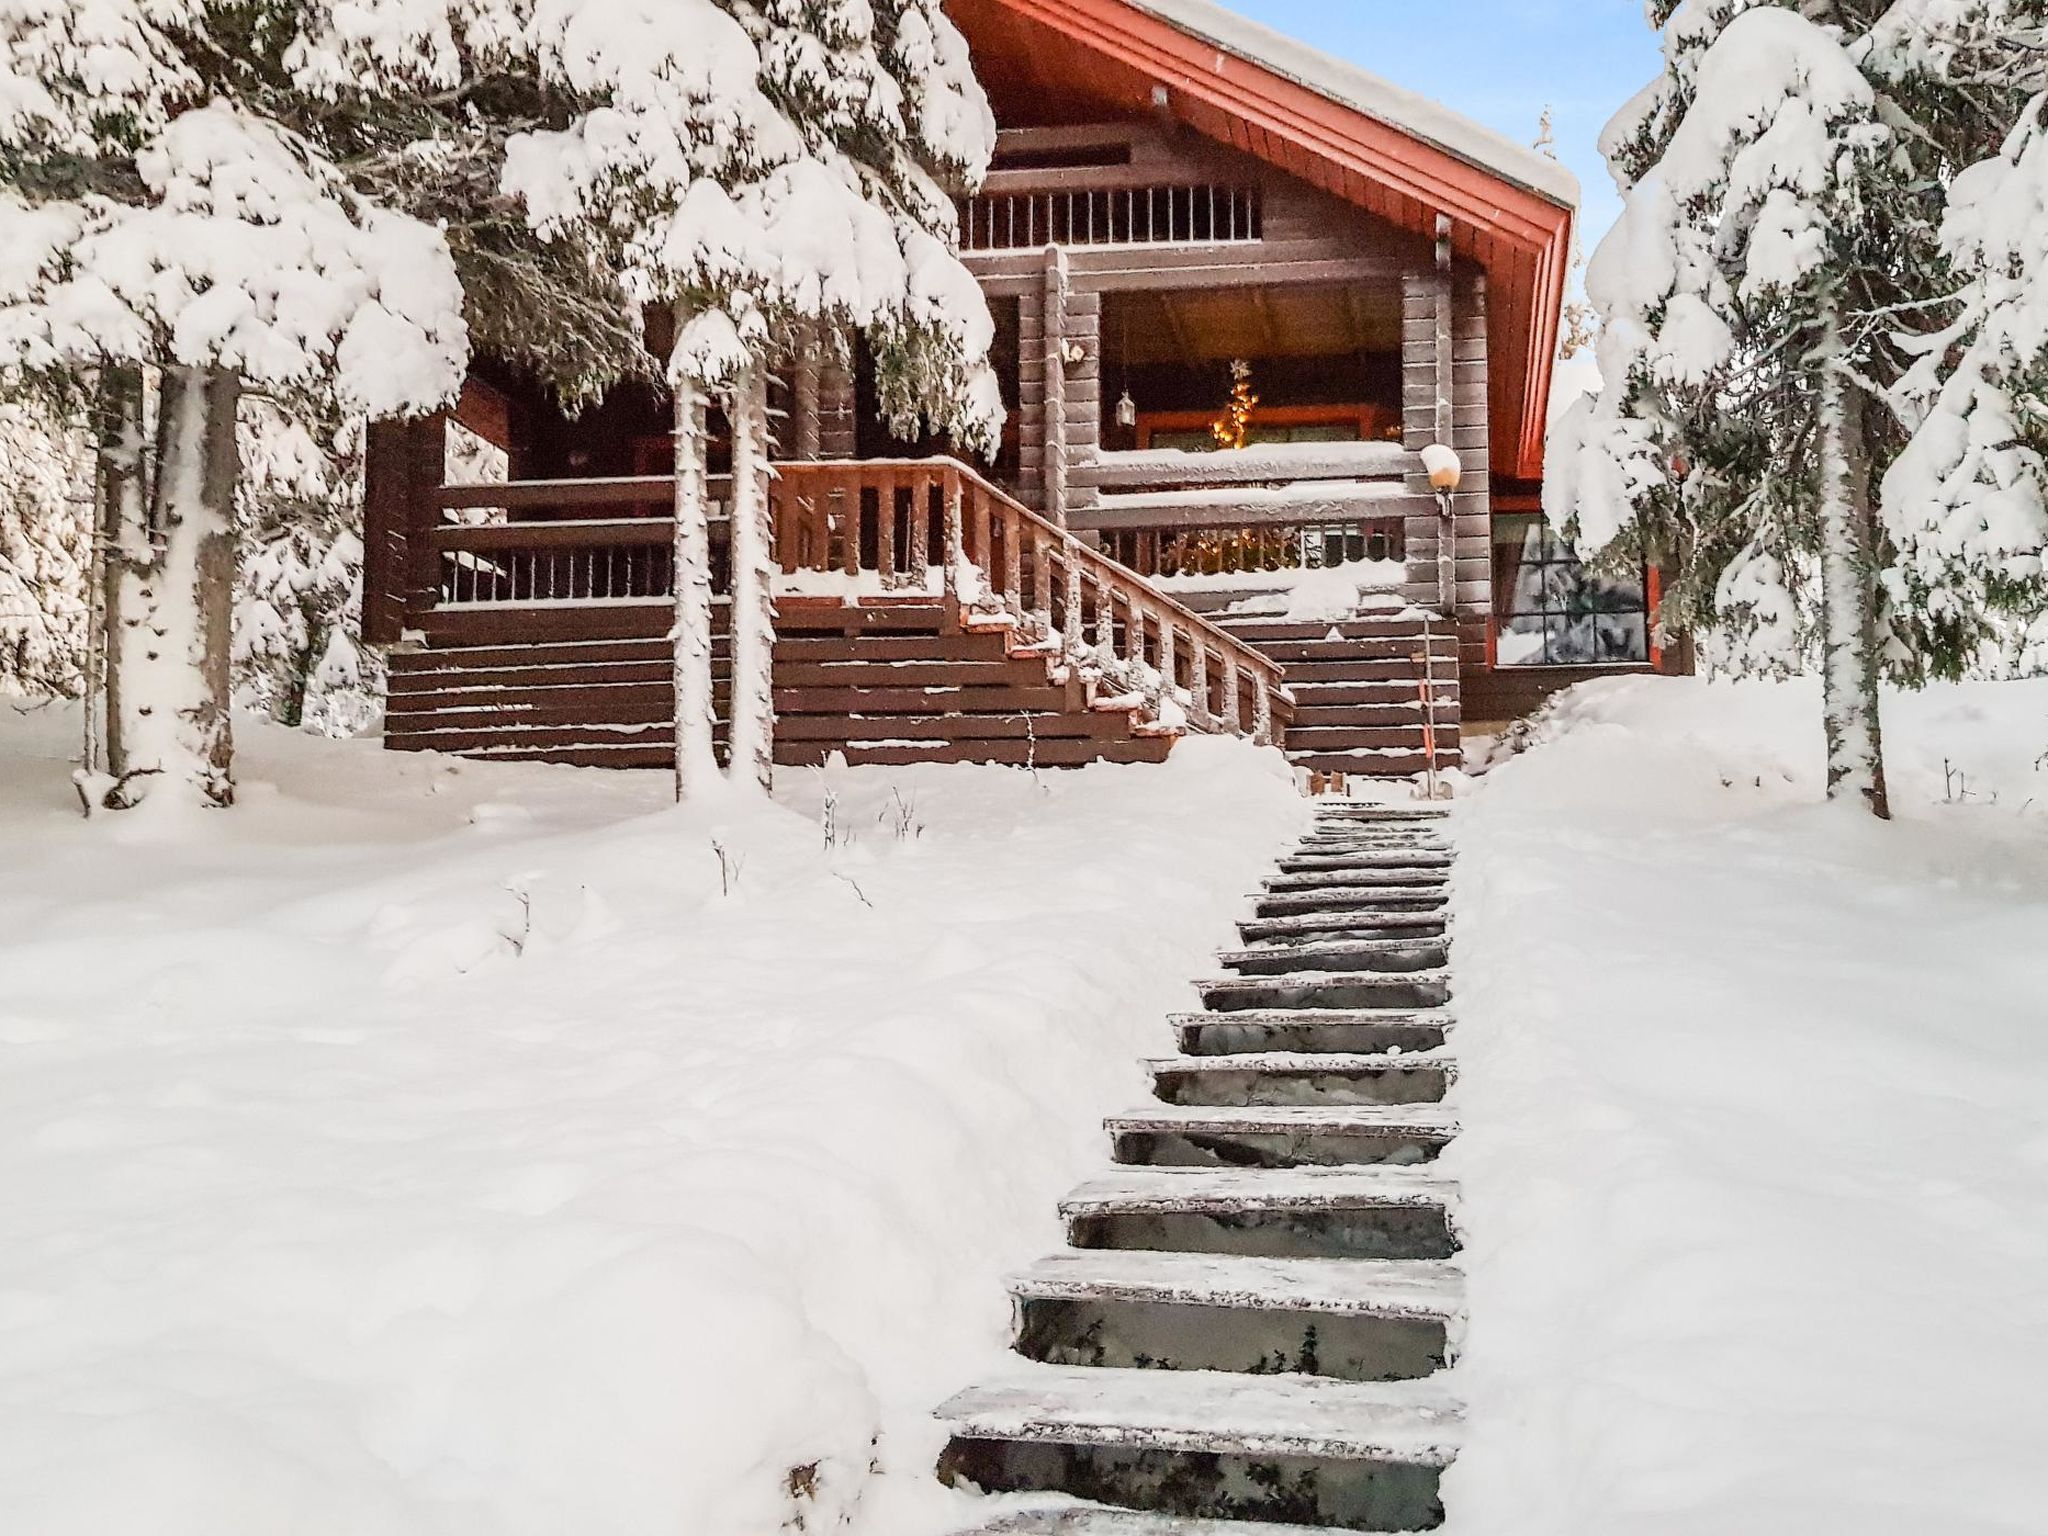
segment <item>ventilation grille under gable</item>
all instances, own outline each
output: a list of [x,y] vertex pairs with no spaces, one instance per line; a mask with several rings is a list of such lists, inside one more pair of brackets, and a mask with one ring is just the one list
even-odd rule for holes
[[961,203],[962,248],[967,251],[1031,250],[1049,246],[1190,245],[1247,244],[1263,238],[1263,207],[1259,189],[1218,185],[1173,185],[1129,188],[988,194]]

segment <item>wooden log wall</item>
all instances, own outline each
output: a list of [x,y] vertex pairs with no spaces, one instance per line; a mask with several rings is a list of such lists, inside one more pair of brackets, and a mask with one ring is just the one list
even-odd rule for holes
[[[1456,605],[1466,671],[1485,668],[1486,631],[1491,605],[1491,498],[1486,293],[1483,275],[1460,271],[1453,280],[1449,370],[1453,447],[1463,460],[1463,481],[1454,502]],[[1438,439],[1440,382],[1438,315],[1439,276],[1433,269],[1413,271],[1403,279],[1403,407],[1405,447],[1418,451]],[[1437,564],[1441,520],[1426,476],[1418,467],[1408,478],[1413,501],[1406,532],[1411,581],[1407,594],[1412,602],[1435,608],[1439,602]]]

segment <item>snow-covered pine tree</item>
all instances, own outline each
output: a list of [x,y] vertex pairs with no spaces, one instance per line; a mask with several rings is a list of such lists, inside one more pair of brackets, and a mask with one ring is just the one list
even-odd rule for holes
[[1903,52],[1884,27],[1905,5],[1690,0],[1651,8],[1665,30],[1666,71],[1611,124],[1602,146],[1627,197],[1624,215],[1590,266],[1587,291],[1601,315],[1602,394],[1576,406],[1557,426],[1547,509],[1588,547],[1676,565],[1659,624],[1718,636],[1722,662],[1742,670],[1784,671],[1817,661],[1824,680],[1829,792],[1887,815],[1878,702],[1880,674],[1913,675],[1911,616],[1879,612],[1880,574],[1890,555],[1877,523],[1875,485],[1906,441],[1892,389],[1916,356],[1909,336],[1941,295],[1938,189],[1977,154],[2001,98],[1958,89]]
[[340,735],[354,734],[373,716],[381,664],[359,644],[362,556],[360,532],[362,422],[353,418],[319,420],[308,406],[300,408],[315,430],[275,400],[252,396],[245,400],[240,423],[242,477],[239,489],[241,555],[233,651],[237,701],[285,724]]
[[1973,102],[2024,101],[2008,131],[1950,179],[1940,238],[1954,302],[1929,307],[1930,328],[1909,341],[1916,359],[1894,386],[1891,397],[1913,435],[1883,479],[1881,513],[1896,555],[1883,575],[1896,612],[1911,618],[1914,658],[1932,675],[1954,677],[1984,667],[2048,670],[2048,298],[2048,69],[2042,8],[2033,0],[1901,0],[1877,31],[1877,52],[1895,79]]
[[83,433],[35,397],[0,403],[0,690],[35,696],[76,696],[84,684],[91,550],[90,447]]
[[[985,360],[993,329],[978,288],[959,262],[950,187],[970,185],[987,166],[994,124],[969,67],[965,44],[934,0],[684,0],[643,15],[572,5],[536,18],[540,74],[581,103],[572,122],[512,139],[505,182],[546,234],[591,227],[612,231],[632,299],[674,306],[679,320],[669,374],[676,387],[679,506],[676,644],[679,791],[710,761],[709,681],[709,586],[699,570],[709,544],[693,527],[703,448],[695,393],[721,395],[750,460],[768,461],[767,412],[753,408],[757,377],[814,325],[834,336],[862,332],[874,351],[884,408],[903,429],[920,420],[980,445],[992,439],[1002,408]],[[766,781],[773,753],[772,603],[766,559],[734,562],[735,672],[732,707],[735,778]],[[735,548],[768,548],[767,502],[753,477],[736,498]]]
[[[111,538],[109,741],[115,807],[163,794],[218,805],[232,801],[230,643],[236,560],[237,414],[247,385],[328,394],[349,408],[385,415],[426,408],[453,395],[467,357],[459,287],[445,240],[434,228],[362,198],[318,141],[244,105],[244,97],[275,103],[286,95],[271,47],[290,43],[290,6],[167,6],[112,0],[87,12],[18,0],[0,3],[0,242],[10,257],[0,276],[0,365],[34,374],[99,369],[112,381],[115,425],[101,438],[119,484],[149,492],[117,498],[122,517]],[[158,378],[155,451],[143,453],[136,383],[145,367]]]

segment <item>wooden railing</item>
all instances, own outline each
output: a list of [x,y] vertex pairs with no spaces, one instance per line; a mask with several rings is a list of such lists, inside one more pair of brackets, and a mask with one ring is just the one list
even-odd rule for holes
[[[1010,629],[1021,645],[1050,655],[1092,683],[1099,703],[1124,700],[1162,726],[1246,735],[1264,744],[1277,741],[1292,708],[1278,664],[1153,588],[1145,579],[1011,498],[957,460],[928,459],[779,464],[771,496],[777,556],[790,586],[856,593],[923,593],[955,599],[970,626]],[[672,482],[665,477],[440,487],[436,502],[444,521],[431,532],[429,590],[441,608],[666,600],[674,593]],[[728,479],[712,481],[714,589],[729,591]]]
[[[435,600],[440,607],[471,607],[489,604],[587,603],[663,599],[673,596],[673,481],[665,477],[441,487],[438,502],[443,514],[464,520],[443,523],[432,532]],[[724,586],[724,523],[714,518],[714,582]],[[730,482],[713,481],[713,507],[721,509]]]
[[970,624],[1012,629],[1024,644],[1057,655],[1111,697],[1126,698],[1164,725],[1246,735],[1264,744],[1276,741],[1292,709],[1277,663],[1165,596],[1136,574],[1013,499],[956,460],[930,459],[778,465],[774,499],[777,549],[785,575],[835,573],[856,583],[870,577],[881,590],[942,592],[958,599]]

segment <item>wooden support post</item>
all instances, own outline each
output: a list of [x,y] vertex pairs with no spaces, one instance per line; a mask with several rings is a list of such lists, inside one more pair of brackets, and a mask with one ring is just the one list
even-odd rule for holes
[[[1437,216],[1434,289],[1435,441],[1455,450],[1455,370],[1451,218],[1441,214]],[[1438,578],[1439,602],[1447,618],[1456,619],[1456,522],[1454,498],[1444,495],[1438,525]]]
[[1069,459],[1066,414],[1066,306],[1071,281],[1066,251],[1056,245],[1047,248],[1044,283],[1044,431],[1043,488],[1046,517],[1062,528],[1067,526]]

